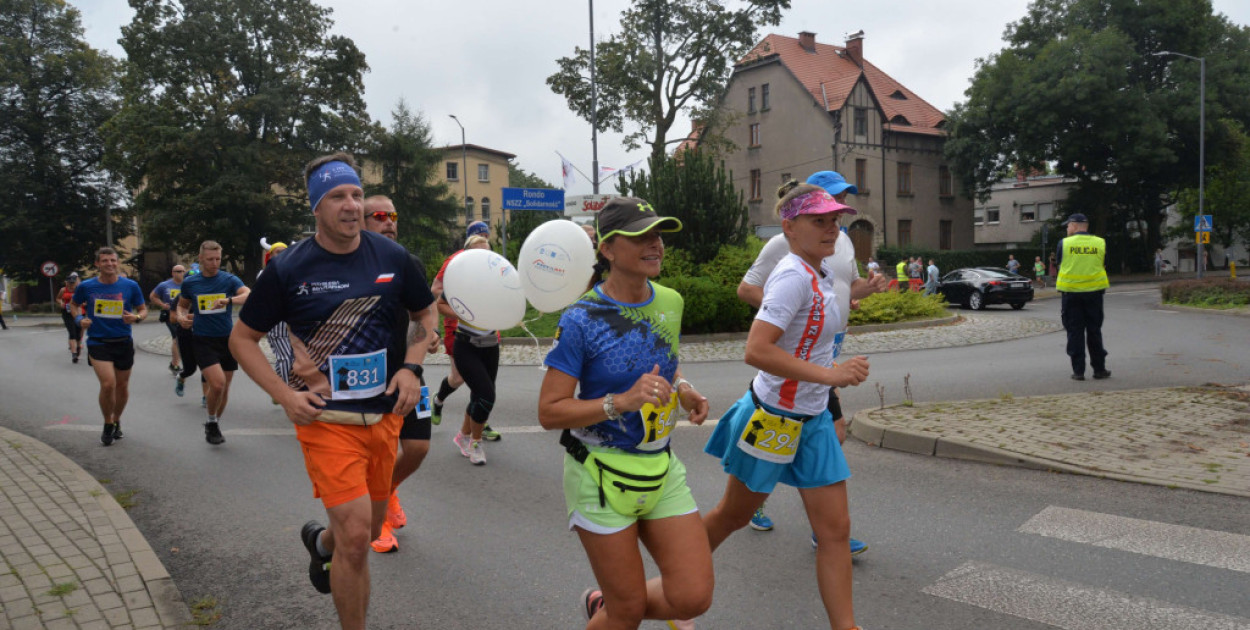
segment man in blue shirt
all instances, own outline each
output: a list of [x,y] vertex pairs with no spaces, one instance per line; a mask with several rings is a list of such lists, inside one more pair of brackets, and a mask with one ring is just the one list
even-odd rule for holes
[[178,264],[173,267],[170,278],[158,284],[149,295],[149,299],[161,309],[160,321],[165,324],[171,335],[171,360],[169,365],[170,371],[176,374],[181,371],[178,331],[180,327],[175,323],[171,312],[176,306],[176,301],[181,291],[181,285],[184,279],[186,271],[184,265]]
[[118,276],[119,259],[115,249],[104,247],[97,251],[95,263],[100,276],[82,283],[75,289],[71,303],[73,312],[78,312],[85,306],[85,314],[78,317],[79,324],[87,333],[88,357],[100,383],[99,405],[105,420],[101,441],[104,446],[110,446],[114,440],[123,437],[120,428],[120,416],[128,401],[130,373],[134,363],[134,349],[130,325],[143,321],[147,315],[147,309],[139,285],[132,280]]
[[229,388],[238,365],[227,346],[232,324],[231,306],[245,302],[250,291],[235,275],[220,270],[222,251],[220,243],[209,240],[202,243],[199,254],[200,273],[184,280],[178,304],[178,319],[183,327],[191,329],[196,362],[208,386],[206,407],[209,420],[204,424],[206,441],[217,446],[225,441],[218,424],[228,400]]

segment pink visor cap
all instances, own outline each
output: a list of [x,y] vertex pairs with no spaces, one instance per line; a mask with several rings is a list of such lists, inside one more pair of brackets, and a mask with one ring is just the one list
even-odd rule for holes
[[797,196],[789,201],[780,211],[780,217],[784,220],[792,220],[797,216],[806,214],[811,215],[833,213],[857,214],[856,210],[839,202],[831,195],[824,190],[812,192]]

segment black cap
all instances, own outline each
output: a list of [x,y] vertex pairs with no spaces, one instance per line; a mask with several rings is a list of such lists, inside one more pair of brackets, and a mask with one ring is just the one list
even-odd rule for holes
[[610,200],[598,213],[596,219],[596,232],[600,242],[617,233],[632,237],[641,234],[659,225],[660,232],[676,232],[682,229],[682,222],[674,217],[659,217],[650,204],[642,199],[627,197],[618,197]]
[[1079,213],[1074,213],[1067,218],[1067,219],[1061,224],[1065,226],[1071,223],[1087,223],[1089,222],[1085,214]]

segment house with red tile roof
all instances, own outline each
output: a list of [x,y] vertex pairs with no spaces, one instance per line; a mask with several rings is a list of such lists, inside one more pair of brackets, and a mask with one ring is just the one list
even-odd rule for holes
[[860,214],[849,219],[849,230],[859,259],[866,260],[881,246],[911,245],[934,249],[973,249],[973,201],[961,195],[942,151],[947,136],[945,114],[864,58],[863,32],[850,36],[842,47],[817,42],[815,33],[803,32],[796,38],[770,33],[736,64],[721,104],[735,114],[725,133],[738,147],[725,161],[749,203],[751,223],[762,237],[780,232],[780,221],[773,212],[777,188],[790,177],[802,181],[813,172],[832,169],[843,174],[860,192],[847,200]]

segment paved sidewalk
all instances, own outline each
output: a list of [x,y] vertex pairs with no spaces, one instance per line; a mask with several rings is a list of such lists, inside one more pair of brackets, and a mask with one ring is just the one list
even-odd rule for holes
[[1016,398],[1006,394],[997,399],[894,406],[858,412],[851,422],[851,434],[869,444],[907,452],[1074,473],[1128,481],[1250,497],[1250,385],[1228,386],[1210,385],[1203,387],[1183,387]]
[[0,427],[0,627],[14,630],[107,629],[149,629],[186,627],[193,618],[164,566],[124,510],[104,488],[82,468],[46,444],[25,435]]

